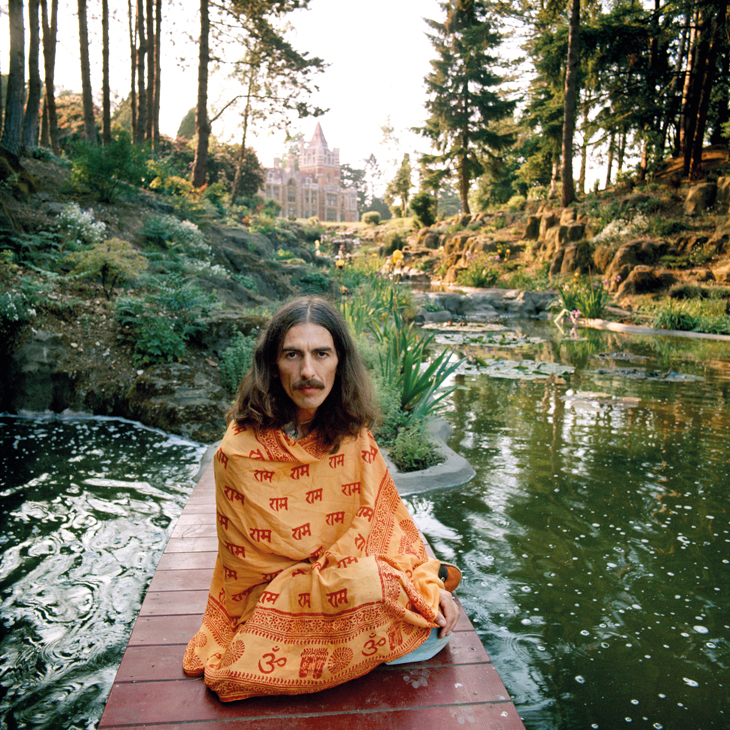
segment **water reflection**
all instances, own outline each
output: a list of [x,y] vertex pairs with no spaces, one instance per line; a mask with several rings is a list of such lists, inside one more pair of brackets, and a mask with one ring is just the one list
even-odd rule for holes
[[[632,721],[653,728],[725,728],[730,726],[730,613],[728,609],[730,558],[729,506],[730,458],[728,397],[730,360],[728,343],[702,343],[591,332],[581,342],[559,340],[554,331],[530,327],[530,333],[541,332],[546,341],[531,349],[490,354],[511,359],[534,358],[576,366],[572,374],[539,382],[506,380],[470,374],[461,380],[469,389],[455,392],[447,416],[455,431],[450,445],[470,460],[478,475],[465,487],[409,500],[437,554],[465,567],[465,580],[458,592],[529,730],[621,727]],[[646,382],[617,374],[628,364],[637,367],[701,376],[698,382]]]
[[0,547],[0,579],[2,624],[0,628],[0,726],[11,728],[93,728],[98,721],[146,588],[168,538],[172,522],[178,516],[193,485],[192,478],[203,450],[201,446],[119,419],[72,419],[0,417]]

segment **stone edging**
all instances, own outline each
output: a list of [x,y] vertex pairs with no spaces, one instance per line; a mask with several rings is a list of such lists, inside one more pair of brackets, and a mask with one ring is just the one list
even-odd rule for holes
[[[400,495],[405,496],[433,490],[449,488],[466,484],[475,476],[475,472],[466,459],[452,450],[445,442],[451,432],[451,426],[443,419],[438,419],[429,423],[429,431],[432,438],[446,458],[444,462],[423,470],[404,473],[399,472],[388,456],[387,452],[383,451],[384,458],[393,478]],[[209,447],[201,459],[199,470],[193,478],[196,484],[211,462],[215,453],[221,442],[219,441]]]
[[632,334],[682,337],[696,339],[706,339],[724,341],[730,341],[730,335],[725,335],[697,332],[673,330],[659,329],[635,325],[624,324],[600,319],[578,319],[578,325],[589,328],[601,330],[607,330]]
[[383,451],[385,460],[393,478],[400,495],[405,496],[440,489],[444,489],[458,486],[468,483],[475,475],[475,471],[466,459],[455,452],[445,443],[451,432],[451,427],[444,419],[436,419],[428,424],[429,432],[439,449],[446,458],[444,462],[420,471],[408,472],[399,472],[388,456],[387,452]]

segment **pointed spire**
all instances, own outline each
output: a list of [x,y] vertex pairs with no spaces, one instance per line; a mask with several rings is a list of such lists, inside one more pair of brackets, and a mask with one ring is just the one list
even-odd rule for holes
[[323,147],[324,149],[328,149],[328,145],[325,138],[319,122],[317,122],[316,128],[313,136],[310,142],[310,147]]

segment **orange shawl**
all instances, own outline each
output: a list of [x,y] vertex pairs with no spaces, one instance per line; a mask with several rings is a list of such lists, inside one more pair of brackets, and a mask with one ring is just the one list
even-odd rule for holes
[[372,435],[364,429],[358,438],[343,442],[336,455],[319,450],[314,433],[295,443],[278,430],[258,431],[231,423],[214,459],[219,550],[202,627],[187,646],[183,666],[188,676],[204,675],[206,684],[225,702],[266,694],[295,694],[322,690],[365,674],[378,665],[409,653],[427,640],[439,607],[438,561],[429,559],[419,533],[400,497]]

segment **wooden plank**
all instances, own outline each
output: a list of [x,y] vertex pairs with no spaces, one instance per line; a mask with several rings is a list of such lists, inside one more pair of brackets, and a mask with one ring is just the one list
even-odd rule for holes
[[[346,730],[420,730],[427,728],[449,729],[462,727],[469,730],[524,730],[524,726],[512,705],[493,705],[476,703],[442,708],[438,707],[425,709],[420,707],[373,712],[357,711],[340,714],[314,715],[302,716],[281,714],[277,717],[239,719],[234,723],[227,720],[217,720],[162,726],[171,730],[248,730]],[[125,730],[150,730],[148,725],[125,726]]]
[[190,590],[174,592],[174,591],[148,592],[143,602],[138,616],[164,615],[171,617],[182,614],[195,614],[202,616],[208,600],[209,586],[202,590],[194,591]]
[[167,644],[173,644],[186,646],[189,641],[195,634],[201,626],[201,614],[188,614],[186,615],[178,615],[172,622],[168,616],[159,616],[139,617],[135,623],[127,648],[134,646],[155,646]]
[[201,513],[193,513],[183,512],[178,519],[176,525],[190,525],[194,524],[198,525],[203,524],[216,524],[216,515],[209,510]]
[[170,538],[164,552],[169,553],[180,552],[180,553],[203,552],[217,552],[218,546],[217,537],[192,537],[188,538]]
[[215,551],[188,553],[183,552],[171,553],[163,553],[158,565],[157,570],[209,569],[212,573],[217,557],[217,546]]
[[211,582],[211,568],[206,569],[168,570],[157,570],[148,588],[148,592],[169,591],[198,590],[208,590]]
[[509,698],[495,669],[491,664],[426,667],[402,665],[389,668],[378,668],[362,677],[321,692],[289,696],[281,695],[251,698],[244,701],[223,703],[200,681],[115,682],[99,728],[139,724],[168,724],[215,719],[277,718],[281,721],[280,716],[341,713],[365,706],[368,712],[384,712],[397,708],[426,708],[456,706],[473,703],[479,698],[490,697],[492,702],[509,703]]
[[216,521],[212,470],[210,466],[197,486],[178,521],[146,594],[98,729],[123,728],[129,730],[155,725],[161,730],[230,730],[234,727],[255,730],[351,730],[439,730],[465,724],[471,730],[525,730],[522,723],[469,618],[462,609],[453,638],[444,650],[428,661],[410,665],[382,666],[358,679],[319,693],[254,698],[241,702],[223,703],[198,679],[185,678],[181,662],[188,642],[199,628],[217,555]]
[[178,539],[198,537],[212,537],[217,539],[216,525],[208,523],[206,524],[182,524],[178,523],[175,527],[171,535],[171,539]]

